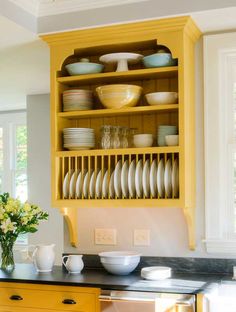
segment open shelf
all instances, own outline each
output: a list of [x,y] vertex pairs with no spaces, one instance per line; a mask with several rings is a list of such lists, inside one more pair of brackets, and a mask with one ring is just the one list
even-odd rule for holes
[[179,105],[177,104],[170,104],[166,105],[140,106],[126,108],[116,109],[100,109],[94,110],[78,111],[62,112],[58,113],[58,117],[70,119],[84,118],[109,117],[115,116],[130,115],[148,113],[158,112],[165,111],[171,111],[178,110]]
[[178,66],[173,66],[169,67],[163,67],[155,68],[141,69],[133,70],[122,72],[109,72],[94,74],[82,75],[76,76],[58,77],[57,82],[67,85],[72,86],[91,84],[100,84],[106,82],[112,83],[119,82],[120,84],[121,78],[123,82],[134,80],[140,80],[147,79],[176,77],[178,74]]

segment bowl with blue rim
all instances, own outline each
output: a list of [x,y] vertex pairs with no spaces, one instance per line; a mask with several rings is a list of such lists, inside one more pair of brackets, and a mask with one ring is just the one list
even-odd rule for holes
[[73,76],[78,75],[92,74],[96,73],[100,73],[103,71],[104,67],[104,65],[102,64],[90,62],[89,59],[85,58],[81,58],[79,62],[72,63],[65,66],[67,71],[68,71],[69,75]]
[[144,66],[144,67],[149,68],[158,67],[175,66],[179,63],[178,62],[177,58],[172,58],[172,54],[171,53],[163,52],[158,52],[151,55],[146,56],[142,59]]

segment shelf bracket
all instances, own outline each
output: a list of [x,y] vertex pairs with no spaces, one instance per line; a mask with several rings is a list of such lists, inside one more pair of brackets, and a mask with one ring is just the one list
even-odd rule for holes
[[185,207],[183,210],[184,215],[186,220],[188,230],[188,234],[189,248],[191,250],[195,250],[196,245],[195,238],[195,222],[193,208],[189,207]]
[[73,247],[78,247],[78,230],[77,219],[77,215],[78,209],[75,207],[71,207],[69,208],[60,208],[60,210],[68,226],[69,232],[70,242]]

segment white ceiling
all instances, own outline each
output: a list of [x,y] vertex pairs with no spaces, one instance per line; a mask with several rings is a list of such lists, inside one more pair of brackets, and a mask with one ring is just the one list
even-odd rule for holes
[[[37,94],[49,92],[49,49],[45,43],[38,39],[37,30],[35,27],[30,31],[28,26],[32,19],[30,19],[33,14],[36,21],[40,18],[48,31],[68,30],[68,28],[80,28],[97,26],[102,24],[119,23],[123,20],[118,18],[119,13],[125,21],[129,21],[128,17],[135,10],[140,19],[145,16],[145,12],[139,9],[144,6],[148,8],[151,2],[157,4],[159,0],[47,0],[0,0],[0,95],[0,110],[4,110],[26,108],[26,94]],[[151,10],[154,15],[149,18],[159,18],[166,12],[170,12],[164,16],[183,15],[190,14],[203,32],[220,31],[236,29],[236,6],[211,10],[207,5],[215,3],[216,7],[222,5],[223,1],[227,7],[236,0],[197,0],[179,0],[175,2],[172,0],[165,0],[166,11],[161,11],[161,6],[159,11]],[[197,10],[199,3],[206,9],[200,12]],[[129,4],[129,10],[124,10],[125,4]],[[75,10],[81,11],[81,15],[76,15]],[[192,8],[194,12],[185,13]],[[191,7],[186,8],[186,4],[191,4]],[[23,9],[27,14],[22,15]],[[60,14],[66,11],[69,14]],[[88,12],[82,11],[89,8]],[[26,20],[29,16],[29,24]],[[83,16],[85,22],[81,22]],[[131,8],[135,8],[132,12]],[[9,7],[6,6],[10,3]]]

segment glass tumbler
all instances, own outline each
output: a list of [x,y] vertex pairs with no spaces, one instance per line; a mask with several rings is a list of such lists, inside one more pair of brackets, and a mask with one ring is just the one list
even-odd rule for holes
[[112,143],[111,140],[111,126],[107,125],[103,125],[105,126],[102,126],[100,132],[101,130],[101,148],[104,149],[108,149],[112,148],[111,143]]
[[130,129],[126,127],[122,127],[121,130],[121,147],[124,148],[128,148],[129,146],[129,131]]
[[118,126],[113,126],[112,129],[112,148],[117,149],[115,148],[120,148],[120,127]]

